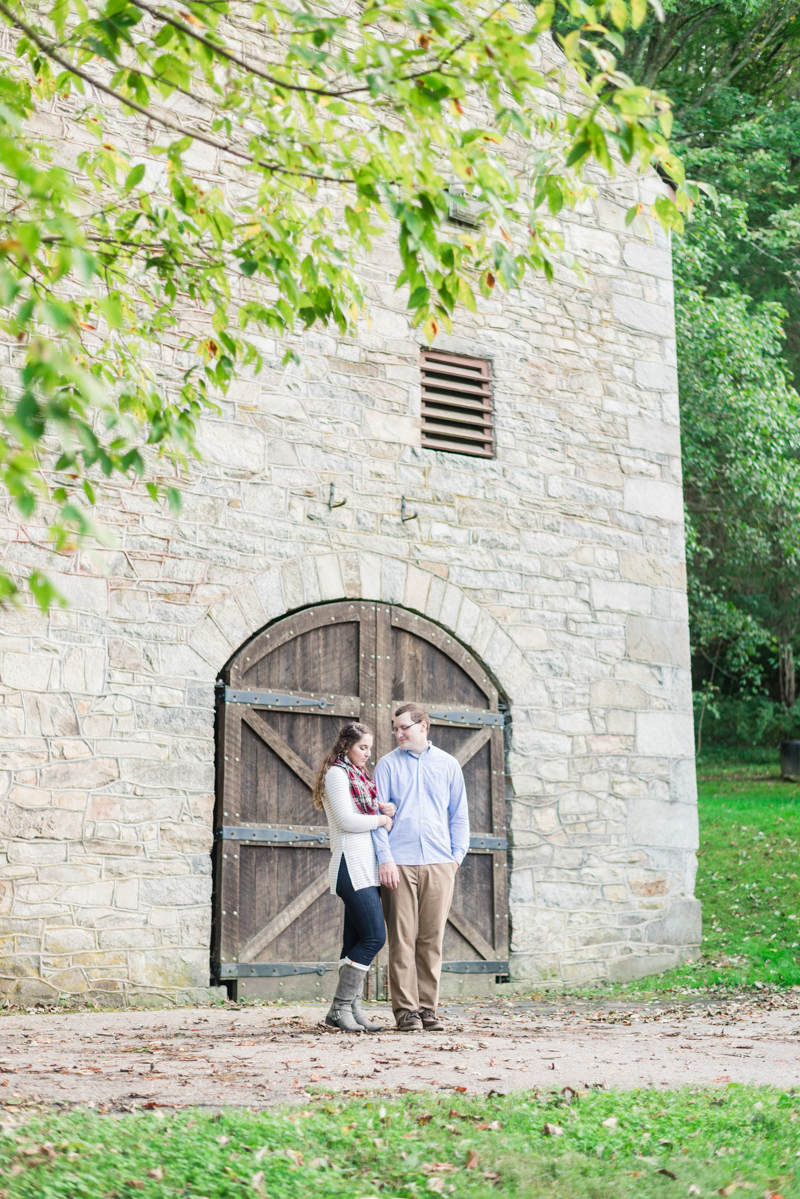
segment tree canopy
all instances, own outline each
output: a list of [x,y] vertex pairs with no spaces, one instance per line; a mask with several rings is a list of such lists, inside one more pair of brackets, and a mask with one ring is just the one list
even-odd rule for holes
[[701,196],[683,235],[673,241],[690,610],[696,684],[704,702],[712,695],[770,694],[789,708],[795,701],[795,659],[800,648],[800,399],[795,389],[800,381],[800,78],[800,4],[784,0],[668,0],[663,24],[649,18],[628,39],[621,64],[639,84],[667,89],[674,102],[674,141],[689,175],[716,189],[715,199]]
[[[11,30],[16,54],[0,75],[0,172],[6,189],[0,255],[0,302],[20,366],[0,392],[0,479],[26,519],[40,507],[57,551],[68,552],[86,534],[102,535],[90,518],[97,480],[117,473],[144,478],[155,499],[163,487],[174,505],[180,498],[149,455],[152,450],[182,462],[192,453],[196,420],[239,372],[260,367],[259,332],[283,337],[294,328],[330,321],[342,332],[353,328],[365,306],[358,258],[388,229],[397,241],[409,310],[429,340],[449,324],[458,304],[474,309],[477,296],[515,287],[527,270],[551,276],[560,245],[549,219],[582,196],[581,173],[589,163],[613,174],[615,163],[660,164],[680,186],[684,173],[668,145],[672,114],[667,96],[634,83],[617,65],[625,30],[643,26],[648,0],[569,0],[580,26],[561,37],[561,52],[548,47],[555,7],[548,1],[521,12],[477,0],[368,0],[358,5],[220,0],[105,0],[0,1],[0,16]],[[36,113],[63,102],[93,136],[95,148],[75,155],[34,133]],[[168,342],[189,361],[178,386],[167,386],[143,365],[148,345]],[[448,221],[454,192],[481,210],[481,228],[461,231]],[[679,229],[688,196],[679,190],[676,203],[662,195],[654,204],[655,219]],[[121,119],[146,135],[147,154],[130,154],[117,135]],[[202,333],[180,326],[179,301],[189,301],[208,318]],[[505,158],[510,139],[525,147],[524,172],[511,172]],[[43,607],[54,597],[45,576],[34,570],[28,581]],[[577,80],[584,99],[579,110],[552,100]],[[20,581],[9,571],[0,574],[0,594],[13,595]],[[216,156],[218,173],[211,181],[197,150]],[[41,471],[45,454],[55,468],[55,485]]]

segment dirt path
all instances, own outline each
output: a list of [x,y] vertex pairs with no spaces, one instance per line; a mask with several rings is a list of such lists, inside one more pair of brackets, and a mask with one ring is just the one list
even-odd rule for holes
[[[0,1103],[82,1104],[126,1110],[142,1106],[200,1106],[243,1105],[254,1109],[282,1102],[308,1102],[308,1090],[402,1093],[413,1090],[482,1093],[539,1087],[675,1087],[687,1084],[758,1083],[788,1088],[800,1085],[800,998],[792,996],[664,1006],[647,1004],[612,1010],[610,1005],[478,1001],[446,1007],[446,1032],[435,1034],[386,1033],[357,1036],[328,1031],[320,1024],[325,1009],[319,1005],[154,1011],[5,1014],[1,1020]],[[389,1019],[388,1009],[370,1008]]]

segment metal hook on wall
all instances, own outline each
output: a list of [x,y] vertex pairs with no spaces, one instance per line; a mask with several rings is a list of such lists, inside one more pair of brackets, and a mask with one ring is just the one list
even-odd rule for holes
[[418,518],[418,513],[407,513],[406,508],[406,498],[403,494],[401,498],[401,522],[405,522]]
[[347,501],[345,497],[344,501],[334,502],[335,490],[335,486],[332,482],[330,486],[328,506],[331,510],[345,505]]

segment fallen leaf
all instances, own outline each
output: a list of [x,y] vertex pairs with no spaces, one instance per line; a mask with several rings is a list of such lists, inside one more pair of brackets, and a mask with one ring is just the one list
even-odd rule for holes
[[146,1171],[146,1176],[157,1181],[163,1181],[165,1174],[163,1167],[160,1166]]
[[263,1190],[265,1178],[265,1173],[263,1170],[259,1170],[251,1177],[250,1184],[251,1187],[256,1190],[263,1193]]
[[613,1130],[617,1128],[618,1122],[618,1118],[612,1116],[601,1122],[601,1126]]
[[465,1086],[459,1086],[461,1085],[453,1087],[455,1091],[461,1093],[466,1093],[467,1089]]
[[478,1156],[476,1150],[471,1150],[468,1154],[466,1165],[466,1169],[473,1169],[477,1167],[478,1161]]
[[688,1189],[688,1194],[700,1196],[702,1193],[701,1189],[694,1184],[691,1184]]
[[725,1199],[726,1199],[738,1189],[739,1185],[738,1181],[733,1181],[726,1186],[719,1189],[717,1193]]
[[125,1180],[124,1185],[137,1190],[145,1190],[145,1185],[142,1181],[129,1179],[130,1180]]
[[432,1113],[426,1113],[417,1118],[417,1124],[424,1125],[430,1123],[433,1117]]
[[324,1157],[315,1157],[308,1162],[309,1168],[316,1169],[327,1169],[330,1165],[328,1158],[323,1156]]
[[668,1169],[662,1168],[656,1171],[657,1173],[668,1177],[673,1180],[677,1180],[677,1175]]
[[563,1127],[550,1123],[545,1123],[542,1130],[543,1134],[547,1136],[559,1136],[563,1135]]
[[303,1154],[299,1151],[287,1148],[284,1151],[286,1157],[293,1162],[296,1167],[303,1165]]
[[443,1178],[429,1178],[427,1184],[427,1190],[438,1193],[443,1193],[445,1184]]
[[460,1168],[451,1163],[445,1162],[434,1162],[432,1163],[424,1163],[418,1168],[425,1173],[447,1173],[456,1171]]
[[225,1146],[230,1143],[230,1138],[226,1135],[221,1135],[216,1138],[216,1143],[221,1146]]
[[488,1181],[493,1182],[499,1182],[501,1178],[500,1174],[494,1171],[485,1171],[483,1174],[483,1178]]

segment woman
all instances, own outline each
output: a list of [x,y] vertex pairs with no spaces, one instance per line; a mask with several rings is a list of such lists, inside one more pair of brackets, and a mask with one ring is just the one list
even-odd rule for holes
[[369,1021],[361,1009],[361,998],[366,974],[373,959],[385,943],[385,926],[379,895],[378,865],[370,831],[381,826],[391,829],[395,805],[379,803],[376,786],[364,770],[372,752],[373,736],[368,726],[353,722],[342,728],[334,745],[324,758],[314,785],[313,801],[316,808],[325,811],[329,825],[332,856],[329,869],[330,891],[341,898],[345,908],[343,942],[336,993],[326,1019],[327,1024],[348,1031],[380,1032],[382,1026]]

